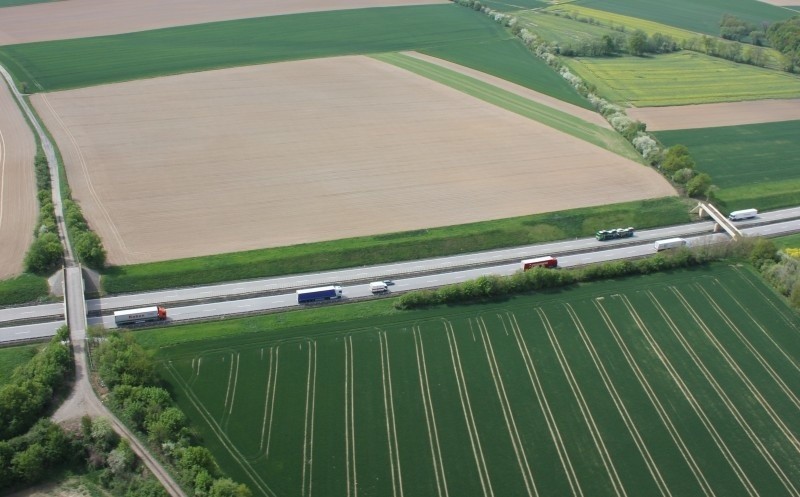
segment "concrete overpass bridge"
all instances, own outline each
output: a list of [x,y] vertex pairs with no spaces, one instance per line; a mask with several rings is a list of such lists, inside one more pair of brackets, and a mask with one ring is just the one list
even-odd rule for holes
[[716,207],[707,202],[699,202],[697,206],[693,211],[696,210],[701,218],[709,216],[715,223],[713,232],[725,231],[730,235],[732,239],[737,240],[743,238],[744,236],[740,230],[726,217],[720,213]]

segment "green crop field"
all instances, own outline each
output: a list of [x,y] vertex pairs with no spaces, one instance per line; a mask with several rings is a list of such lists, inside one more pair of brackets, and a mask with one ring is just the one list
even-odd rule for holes
[[9,347],[4,347],[0,348],[0,386],[4,385],[10,378],[15,368],[26,363],[34,356],[41,344],[33,344],[31,345],[21,345]]
[[547,0],[482,0],[481,4],[489,7],[495,10],[503,12],[513,12],[522,9],[540,9],[546,7],[551,3]]
[[649,57],[583,58],[568,61],[569,67],[591,84],[596,85],[598,94],[612,101],[631,104],[638,107],[679,105],[777,98],[800,98],[800,78],[793,75],[736,63],[696,53],[683,51],[675,53]]
[[[528,11],[515,14],[519,20],[519,25],[536,34],[543,39],[557,44],[562,47],[567,46],[578,46],[582,43],[602,38],[603,36],[615,33],[610,27],[582,22],[558,15],[535,11]],[[571,12],[577,9],[563,9]]]
[[715,36],[719,34],[719,24],[723,14],[730,14],[759,26],[764,21],[771,23],[791,17],[795,13],[786,9],[769,5],[765,2],[750,0],[671,0],[667,2],[660,0],[575,0],[574,4],[666,24],[688,30]]
[[[161,370],[226,473],[249,484],[256,495],[427,496],[618,495],[797,495],[800,476],[796,435],[800,427],[800,318],[746,267],[720,266],[588,285],[572,290],[522,297],[492,304],[443,308],[295,328],[267,327],[257,332],[215,340],[196,341],[159,349]],[[148,331],[169,336],[171,330]]]
[[535,56],[516,38],[504,33],[504,38],[483,41],[478,44],[452,44],[418,50],[423,53],[481,71],[584,108],[592,108],[591,104],[577,93],[562,77],[542,60]]
[[[800,199],[800,144],[797,139],[800,134],[800,121],[781,122],[735,126],[655,132],[655,136],[666,146],[682,144],[687,146],[696,162],[698,170],[709,173],[715,185],[721,188],[719,196],[728,203],[733,202],[737,207],[743,202],[753,203],[754,207],[765,209],[797,204]],[[774,198],[779,193],[787,203],[777,206]]]
[[444,57],[452,50],[455,60],[483,70],[495,71],[497,76],[520,82],[527,86],[583,106],[587,105],[565,81],[560,81],[544,64],[539,62],[494,21],[469,9],[455,5],[430,5],[424,6],[380,8],[298,14],[221,22],[102,37],[15,45],[0,47],[0,61],[11,71],[18,83],[27,82],[30,91],[49,91],[188,72],[244,65],[343,55],[377,53],[407,50],[426,50]]

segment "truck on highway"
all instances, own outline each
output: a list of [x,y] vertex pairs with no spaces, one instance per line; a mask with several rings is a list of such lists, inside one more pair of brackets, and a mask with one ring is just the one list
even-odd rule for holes
[[687,241],[682,238],[678,237],[674,238],[660,240],[656,240],[654,246],[656,251],[660,251],[670,249],[682,247],[686,245]]
[[635,231],[633,227],[626,228],[619,228],[607,230],[600,230],[596,232],[596,240],[603,241],[616,239],[633,237]]
[[373,294],[376,294],[388,292],[388,286],[385,282],[381,281],[377,282],[371,282],[370,285],[370,289]]
[[151,306],[142,308],[120,310],[114,312],[114,320],[116,325],[121,325],[166,320],[167,316],[167,312],[165,308],[160,306]]
[[742,210],[739,210],[731,212],[728,217],[731,221],[735,221],[753,218],[757,216],[758,212],[757,209],[746,209]]
[[342,286],[332,285],[330,286],[320,287],[296,290],[297,299],[299,304],[317,301],[321,301],[341,298],[342,294]]
[[535,267],[553,268],[557,268],[557,258],[550,256],[544,256],[546,257],[541,257],[523,260],[521,262],[521,266],[524,272]]

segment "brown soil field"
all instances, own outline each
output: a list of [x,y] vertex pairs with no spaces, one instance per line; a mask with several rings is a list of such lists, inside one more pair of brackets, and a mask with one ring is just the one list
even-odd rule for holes
[[800,120],[800,99],[788,99],[786,100],[763,100],[665,107],[630,108],[626,112],[629,117],[647,123],[647,131],[658,131],[680,129],[690,129],[762,123],[795,120]]
[[117,34],[170,27],[236,19],[321,11],[390,6],[447,3],[448,0],[218,0],[141,0],[131,1],[85,0],[67,0],[3,8],[0,17],[0,45]]
[[34,167],[34,159],[36,147],[33,135],[6,84],[3,80],[0,84],[0,279],[5,279],[22,273],[24,256],[33,239],[33,234],[38,213]]
[[399,68],[361,55],[226,69],[37,95],[32,100],[61,148],[74,196],[106,244],[111,264],[128,264],[450,225],[676,194],[669,184],[652,169]]
[[758,0],[762,2],[777,6],[796,7],[800,7],[800,0]]

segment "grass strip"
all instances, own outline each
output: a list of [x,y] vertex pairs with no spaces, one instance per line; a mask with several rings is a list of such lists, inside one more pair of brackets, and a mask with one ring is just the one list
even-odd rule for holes
[[11,379],[11,375],[16,367],[26,363],[35,356],[38,350],[43,345],[39,344],[29,344],[27,345],[19,345],[8,347],[4,347],[0,348],[0,387],[6,384]]
[[17,277],[0,281],[0,306],[4,306],[46,301],[49,295],[49,287],[46,278],[26,273]]
[[346,239],[334,241],[133,265],[107,268],[102,277],[103,290],[108,293],[135,292],[253,278],[302,273],[395,262],[515,246],[593,235],[597,230],[615,226],[633,226],[639,229],[690,222],[691,202],[675,197],[664,198],[577,209],[461,225]]
[[800,179],[790,180],[739,186],[739,187],[721,189],[715,193],[719,206],[727,211],[751,208],[756,208],[762,210],[769,210],[800,205]]
[[641,157],[624,138],[614,131],[587,122],[577,117],[476,79],[441,66],[406,55],[395,53],[373,55],[376,59],[396,66],[463,92],[469,95],[543,124],[608,150],[635,161],[641,162]]

